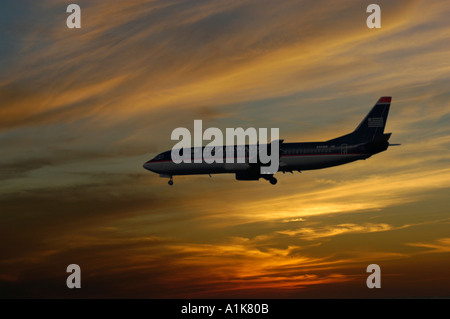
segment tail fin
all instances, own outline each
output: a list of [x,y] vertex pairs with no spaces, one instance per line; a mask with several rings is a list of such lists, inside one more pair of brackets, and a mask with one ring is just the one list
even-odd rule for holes
[[354,131],[351,133],[352,137],[361,141],[372,141],[378,138],[383,135],[390,107],[391,97],[381,97],[372,109]]

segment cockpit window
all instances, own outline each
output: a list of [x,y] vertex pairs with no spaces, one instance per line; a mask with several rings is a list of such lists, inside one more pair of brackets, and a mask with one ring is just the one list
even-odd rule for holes
[[164,155],[162,154],[160,154],[156,156],[153,160],[154,161],[162,160],[164,157]]

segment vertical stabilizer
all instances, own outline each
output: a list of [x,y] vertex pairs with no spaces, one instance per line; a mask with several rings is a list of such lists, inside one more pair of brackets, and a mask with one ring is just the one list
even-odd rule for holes
[[363,141],[372,141],[383,135],[390,107],[391,97],[381,97],[372,109],[366,116],[362,122],[358,126],[355,131],[351,133],[352,137],[358,140]]

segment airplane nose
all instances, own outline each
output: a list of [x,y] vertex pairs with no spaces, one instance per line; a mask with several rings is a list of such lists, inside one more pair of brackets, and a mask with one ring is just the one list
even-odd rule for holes
[[151,170],[150,167],[150,161],[149,161],[145,163],[144,163],[143,167],[145,168],[143,169]]

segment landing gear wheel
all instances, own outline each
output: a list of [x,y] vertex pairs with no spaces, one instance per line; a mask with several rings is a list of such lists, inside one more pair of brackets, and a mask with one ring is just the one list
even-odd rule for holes
[[269,179],[269,182],[273,185],[277,184],[277,179],[273,177]]
[[171,187],[173,185],[173,181],[172,176],[168,182],[168,183]]

